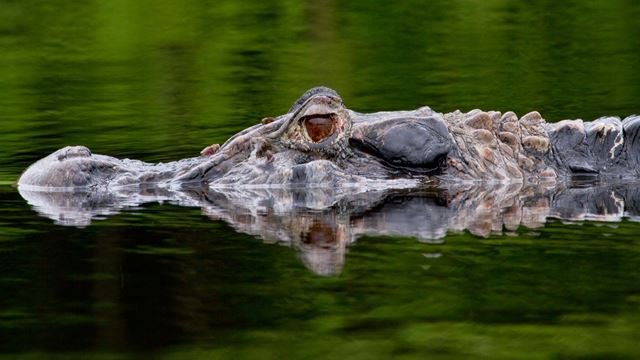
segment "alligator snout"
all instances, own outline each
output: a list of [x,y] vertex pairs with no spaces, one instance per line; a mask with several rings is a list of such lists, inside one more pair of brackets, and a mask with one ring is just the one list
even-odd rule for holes
[[25,170],[18,182],[20,186],[51,187],[61,188],[66,187],[84,187],[91,186],[104,180],[105,176],[116,171],[116,163],[108,160],[110,158],[100,155],[94,156],[88,148],[83,146],[67,146],[38,161]]

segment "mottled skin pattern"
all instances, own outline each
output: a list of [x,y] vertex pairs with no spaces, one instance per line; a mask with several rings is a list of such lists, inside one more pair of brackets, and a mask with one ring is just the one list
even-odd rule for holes
[[585,176],[607,178],[638,178],[640,157],[640,116],[631,116],[622,121],[612,116],[591,121],[569,120],[547,124],[537,112],[531,112],[518,119],[514,112],[484,112],[476,109],[466,113],[458,111],[442,114],[425,107],[416,110],[361,114],[345,108],[339,95],[331,89],[321,87],[308,90],[285,115],[270,118],[233,136],[220,147],[215,144],[204,149],[201,156],[163,164],[150,164],[139,161],[92,154],[87,148],[80,146],[63,148],[35,163],[24,172],[17,183],[23,187],[52,189],[105,188],[136,186],[168,187],[262,185],[309,186],[358,186],[399,187],[418,186],[421,182],[446,183],[467,181],[537,183]]

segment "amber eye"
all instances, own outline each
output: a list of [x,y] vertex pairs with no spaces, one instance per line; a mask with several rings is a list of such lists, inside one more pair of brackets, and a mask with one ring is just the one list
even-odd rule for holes
[[323,140],[333,133],[333,129],[334,123],[333,118],[329,116],[325,117],[321,116],[314,116],[312,117],[308,117],[304,119],[303,123],[307,133],[313,142],[319,142]]

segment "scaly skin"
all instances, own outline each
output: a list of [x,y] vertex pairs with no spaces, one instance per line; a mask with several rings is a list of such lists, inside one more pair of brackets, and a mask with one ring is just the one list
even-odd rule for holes
[[595,176],[603,178],[638,178],[640,159],[640,116],[631,116],[623,121],[610,117],[588,122],[580,120],[566,120],[554,124],[546,123],[538,112],[531,112],[518,119],[513,112],[504,113],[475,110],[465,113],[458,111],[442,114],[425,107],[416,110],[361,114],[345,108],[339,95],[333,90],[320,87],[307,91],[286,114],[266,120],[235,135],[221,146],[212,145],[203,150],[202,156],[163,164],[153,164],[92,154],[87,148],[79,146],[63,148],[33,164],[23,173],[18,182],[21,187],[36,189],[86,190],[133,186],[170,187],[265,185],[337,187],[343,186],[380,187],[412,187],[424,182],[446,183],[467,181],[533,183],[570,179],[575,176]]

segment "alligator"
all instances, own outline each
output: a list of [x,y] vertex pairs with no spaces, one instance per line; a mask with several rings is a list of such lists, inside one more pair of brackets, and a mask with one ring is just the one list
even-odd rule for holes
[[537,183],[582,177],[615,178],[638,178],[640,174],[640,116],[634,115],[622,120],[616,117],[605,117],[589,122],[571,119],[548,124],[536,110],[518,118],[514,112],[480,111],[437,113],[427,106],[411,111],[390,111],[371,113],[358,113],[345,107],[341,98],[334,90],[324,87],[315,87],[305,92],[284,115],[268,118],[234,135],[223,144],[207,146],[200,156],[167,163],[156,164],[95,154],[83,146],[65,147],[31,165],[19,178],[18,185],[24,188],[69,190],[106,189],[131,186],[192,188],[197,187],[277,186],[394,188],[417,187],[425,183],[445,183],[470,181],[520,183]]

